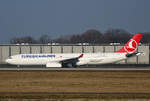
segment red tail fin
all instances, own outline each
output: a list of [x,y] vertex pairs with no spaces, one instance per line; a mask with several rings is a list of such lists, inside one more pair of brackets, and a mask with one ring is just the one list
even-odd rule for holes
[[123,47],[119,50],[115,52],[118,53],[132,53],[136,52],[137,46],[138,46],[142,36],[142,34],[136,34],[131,38],[133,39],[130,39],[128,43]]

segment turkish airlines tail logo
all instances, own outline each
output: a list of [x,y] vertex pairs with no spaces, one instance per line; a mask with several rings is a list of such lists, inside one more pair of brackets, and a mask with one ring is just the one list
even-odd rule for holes
[[136,52],[136,50],[142,37],[142,34],[136,34],[131,38],[133,39],[130,39],[128,43],[123,47],[119,50],[115,52],[118,53],[132,53]]

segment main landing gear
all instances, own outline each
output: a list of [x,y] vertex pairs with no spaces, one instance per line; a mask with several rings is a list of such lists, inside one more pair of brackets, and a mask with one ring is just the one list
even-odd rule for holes
[[62,68],[73,68],[77,67],[76,63],[62,63]]

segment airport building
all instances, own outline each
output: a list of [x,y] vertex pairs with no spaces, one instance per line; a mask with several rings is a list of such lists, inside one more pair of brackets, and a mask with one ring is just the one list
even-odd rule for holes
[[[0,45],[0,64],[6,64],[5,60],[10,56],[18,54],[28,54],[33,53],[31,54],[48,53],[93,53],[100,52],[105,53],[110,52],[114,52],[124,46],[118,45]],[[140,45],[137,50],[139,52],[144,52],[145,54],[141,56],[130,58],[127,60],[122,61],[119,63],[117,64],[148,64],[150,63],[149,56],[150,55],[149,50],[149,45]]]

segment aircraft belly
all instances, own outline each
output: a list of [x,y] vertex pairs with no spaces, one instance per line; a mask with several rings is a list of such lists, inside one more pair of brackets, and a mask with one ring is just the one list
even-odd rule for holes
[[89,60],[88,64],[104,64],[117,62],[125,59],[124,57],[120,57],[114,58],[115,57],[111,58],[105,58],[97,59],[93,59]]
[[94,60],[89,60],[89,63],[87,64],[99,64],[104,60],[102,59],[92,59]]

